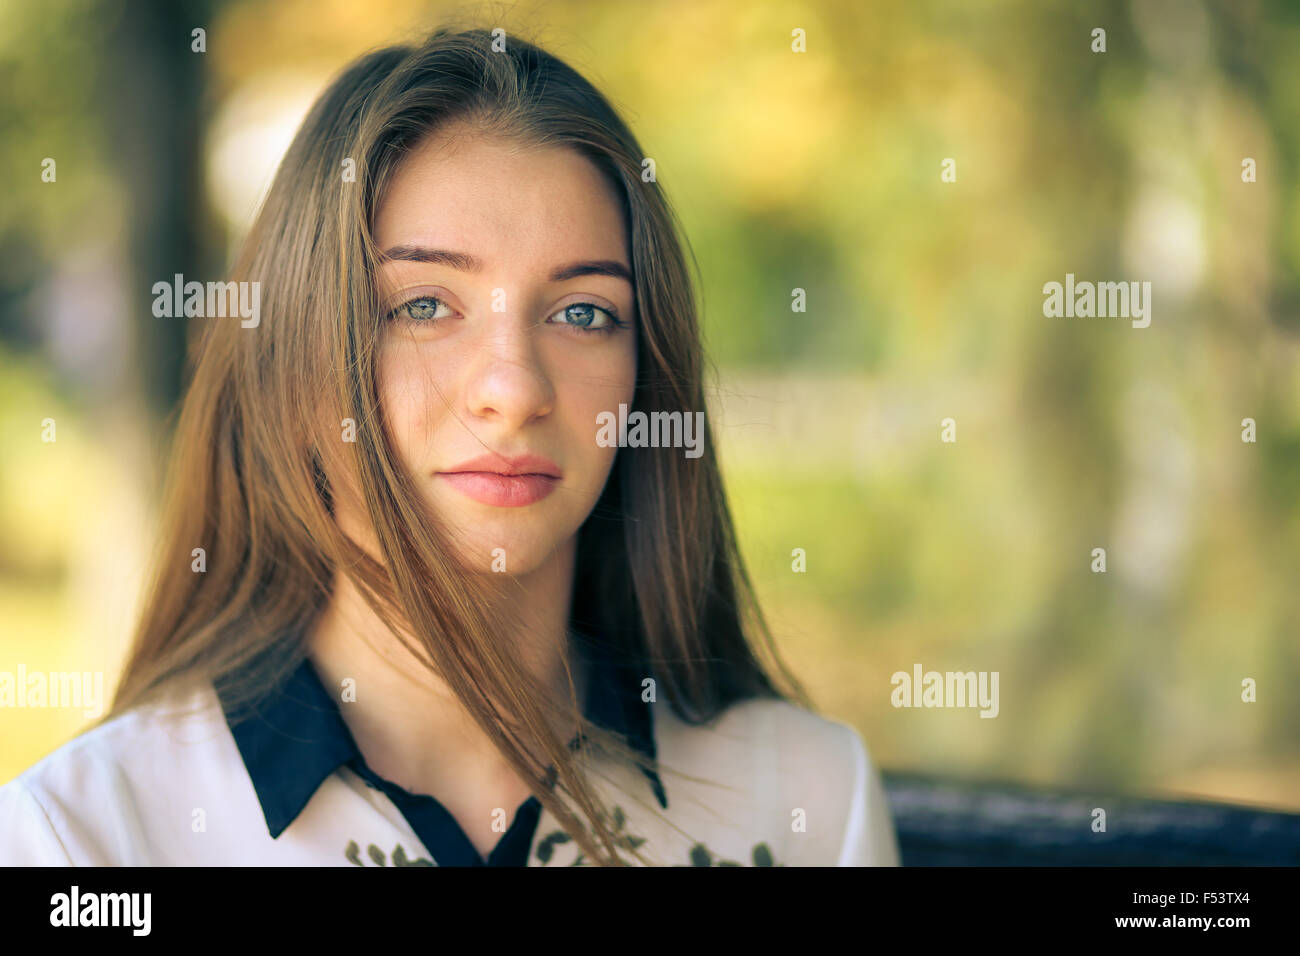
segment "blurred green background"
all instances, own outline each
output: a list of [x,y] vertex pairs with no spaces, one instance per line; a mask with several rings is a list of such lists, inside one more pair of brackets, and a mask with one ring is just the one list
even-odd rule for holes
[[[720,446],[745,553],[785,654],[825,714],[856,724],[883,768],[1300,808],[1300,4],[1275,0],[1063,3],[1026,0],[750,4],[741,0],[455,5],[405,0],[174,3],[4,0],[0,15],[0,670],[102,670],[113,687],[139,595],[171,412],[183,381],[184,323],[151,316],[151,283],[178,273],[219,277],[307,106],[335,71],[364,50],[410,38],[454,15],[536,40],[580,69],[621,108],[650,156],[698,258]],[[923,668],[1000,672],[1000,714],[892,708],[890,674]],[[1070,272],[1080,279],[1152,281],[1152,320],[1044,318],[1042,286]],[[79,709],[0,710],[0,782],[15,775],[89,723]],[[1091,573],[1094,547],[1107,548],[1108,573]],[[1258,443],[1240,440],[1244,417],[1258,421]],[[956,420],[958,441],[940,442],[940,421]],[[807,312],[791,312],[792,289],[806,289]],[[1241,702],[1242,679],[1257,681],[1258,701]],[[57,182],[41,182],[43,158],[56,159]],[[792,572],[792,549],[806,549],[807,572]],[[57,420],[57,442],[41,441],[43,419]],[[193,28],[206,29],[206,53],[191,51]],[[1257,182],[1242,182],[1243,158],[1257,161]],[[941,182],[943,159],[955,159],[957,181]],[[1091,52],[1095,27],[1106,29],[1106,52]],[[805,30],[807,52],[792,52],[792,30]]]

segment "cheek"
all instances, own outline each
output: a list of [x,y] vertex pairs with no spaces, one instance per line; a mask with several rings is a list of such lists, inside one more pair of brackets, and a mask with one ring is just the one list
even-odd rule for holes
[[576,347],[558,332],[547,345],[545,361],[552,382],[572,401],[585,406],[602,405],[608,409],[612,400],[615,409],[619,401],[630,402],[635,389],[638,361],[636,337],[632,329],[599,343],[584,343]]
[[582,460],[587,474],[593,477],[607,473],[612,466],[618,449],[601,445],[597,440],[602,413],[618,413],[620,404],[631,407],[635,393],[637,366],[635,344],[634,340],[599,351],[559,357],[553,366],[552,378],[557,388],[557,408],[565,410],[561,416],[570,454]]
[[438,380],[437,372],[430,367],[427,355],[421,356],[416,349],[393,347],[386,350],[381,360],[379,372],[380,401],[389,435],[402,459],[413,471],[432,446],[433,433],[445,404],[435,384]]

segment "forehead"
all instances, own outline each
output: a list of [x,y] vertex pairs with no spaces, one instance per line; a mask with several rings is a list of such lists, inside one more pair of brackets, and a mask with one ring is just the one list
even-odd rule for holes
[[539,147],[455,129],[427,136],[415,145],[397,167],[375,213],[374,239],[381,249],[410,244],[463,252],[483,258],[489,266],[553,263],[561,259],[612,258],[627,260],[626,233],[621,203],[613,186],[591,161],[571,147]]

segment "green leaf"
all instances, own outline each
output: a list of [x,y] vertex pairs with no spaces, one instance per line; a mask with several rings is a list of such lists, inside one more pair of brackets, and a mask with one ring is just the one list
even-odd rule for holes
[[624,813],[620,806],[615,806],[613,811],[614,829],[617,831],[622,830],[626,822]]
[[368,853],[370,857],[378,866],[386,866],[386,858],[383,852],[374,844],[368,845]]
[[616,844],[621,848],[629,850],[635,850],[647,841],[643,838],[628,834],[624,834],[617,838]]
[[752,852],[753,862],[755,866],[766,867],[770,867],[774,865],[774,861],[771,852],[766,843],[760,843],[755,845]]
[[546,837],[541,840],[538,845],[536,851],[536,856],[544,864],[549,863],[553,854],[553,842],[552,837]]
[[742,865],[737,862],[728,860],[719,860],[713,865],[720,867],[739,867]]
[[434,864],[429,860],[425,858],[417,858],[413,860],[409,860],[406,855],[404,848],[399,844],[395,848],[392,855],[393,865],[400,867],[432,867]]
[[355,865],[364,867],[365,865],[360,858],[360,851],[359,846],[355,840],[350,840],[345,849],[345,856],[349,861]]
[[702,867],[707,867],[712,865],[712,859],[711,854],[703,844],[697,844],[690,850],[690,858],[693,866]]

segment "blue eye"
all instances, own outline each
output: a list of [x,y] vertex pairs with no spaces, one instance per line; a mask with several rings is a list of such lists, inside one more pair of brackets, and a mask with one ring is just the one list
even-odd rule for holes
[[[391,319],[404,314],[409,321],[416,323],[425,323],[447,317],[452,314],[450,308],[441,300],[432,296],[418,296],[407,301],[394,308],[387,316]],[[447,309],[446,313],[440,313],[442,309]]]
[[591,303],[580,302],[569,305],[553,315],[551,320],[561,317],[556,324],[564,325],[582,332],[611,332],[623,325],[613,310],[596,306]]

